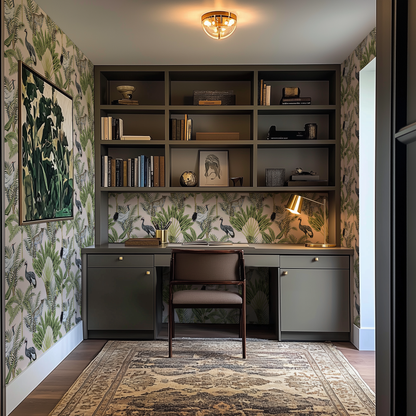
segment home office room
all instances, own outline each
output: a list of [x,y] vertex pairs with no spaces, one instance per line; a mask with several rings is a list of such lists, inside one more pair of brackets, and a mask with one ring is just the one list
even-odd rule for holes
[[[376,157],[387,157],[376,152],[377,134],[376,73],[390,58],[389,2],[287,1],[231,2],[105,2],[4,0],[2,7],[3,42],[2,151],[3,192],[2,239],[2,415],[127,414],[338,414],[389,415],[400,409],[399,396],[412,409],[411,397],[405,393],[413,384],[393,385],[393,373],[403,375],[407,364],[386,348],[390,334],[377,331],[377,258],[389,259],[378,251],[375,236],[377,202]],[[411,143],[412,100],[408,99],[407,120],[401,120],[399,139]],[[395,20],[413,12],[412,3],[401,9]],[[379,289],[390,279],[380,272]],[[381,47],[378,42],[379,20],[383,29]]]

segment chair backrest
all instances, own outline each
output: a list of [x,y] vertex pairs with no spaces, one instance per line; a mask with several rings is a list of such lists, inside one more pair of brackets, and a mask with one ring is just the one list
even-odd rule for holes
[[194,282],[203,281],[207,282],[214,281],[229,281],[244,280],[245,276],[244,265],[244,257],[243,250],[213,250],[209,249],[205,250],[189,249],[172,249],[171,264],[171,280],[193,281]]

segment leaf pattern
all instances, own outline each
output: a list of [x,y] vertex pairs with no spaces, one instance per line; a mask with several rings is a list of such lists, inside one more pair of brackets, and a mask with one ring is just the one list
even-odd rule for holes
[[[25,339],[35,347],[38,358],[52,346],[76,324],[76,313],[81,317],[81,273],[74,259],[81,258],[80,251],[82,246],[94,244],[94,206],[95,202],[94,175],[94,136],[93,113],[94,80],[93,65],[42,9],[32,0],[4,0],[4,62],[5,120],[4,164],[5,220],[5,254],[6,271],[5,275],[6,297],[6,323],[5,334],[9,349],[6,359],[7,370],[6,383],[10,382],[31,363],[24,356]],[[76,175],[75,188],[82,206],[82,212],[77,212],[74,220],[60,221],[19,226],[18,155],[18,63],[19,59],[74,97],[74,136],[80,144],[79,148],[74,146],[74,171]],[[35,288],[29,281],[28,271],[34,273],[37,283]],[[82,96],[76,93],[75,78],[81,86]],[[65,319],[59,320],[64,311]],[[30,51],[29,44],[33,47]]]
[[354,324],[360,327],[360,320],[359,307],[360,303],[359,284],[359,271],[358,267],[359,259],[358,249],[359,245],[358,233],[359,223],[359,103],[359,71],[376,57],[376,29],[373,29],[367,37],[362,41],[348,58],[341,64],[341,181],[341,246],[350,247],[356,246],[354,265],[354,295],[356,300],[354,304]]

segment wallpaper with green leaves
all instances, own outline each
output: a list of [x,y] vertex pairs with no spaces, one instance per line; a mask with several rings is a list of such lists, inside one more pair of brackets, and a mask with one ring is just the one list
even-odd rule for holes
[[[89,60],[36,3],[30,0],[4,0],[4,58],[4,96],[5,118],[4,132],[5,220],[5,271],[2,275],[5,280],[6,327],[5,340],[6,384],[10,382],[44,353],[81,320],[81,247],[88,246],[94,243],[94,214],[93,93],[94,86],[93,65]],[[74,153],[74,220],[58,221],[19,226],[18,181],[18,63],[19,59],[73,97],[73,130],[72,134]]]
[[[304,200],[301,215],[293,215],[284,209],[291,193],[242,193],[234,192],[212,193],[150,193],[109,193],[109,242],[120,243],[135,237],[155,237],[155,225],[162,227],[171,222],[168,231],[168,241],[172,243],[198,240],[243,243],[278,244],[303,244],[307,242],[323,243],[325,231],[323,209],[322,205]],[[247,323],[269,324],[269,269],[253,268],[247,270]],[[177,310],[175,318],[178,322],[189,323],[218,322],[233,323],[239,322],[234,310],[196,310]],[[166,273],[163,282],[164,320],[167,321],[168,283],[169,277]],[[303,195],[311,199],[322,202],[322,198],[327,195],[310,193]]]
[[341,246],[346,247],[354,247],[354,324],[360,328],[359,255],[359,237],[358,233],[359,227],[359,71],[376,57],[376,29],[373,29],[370,33],[357,47],[341,65],[341,240]]

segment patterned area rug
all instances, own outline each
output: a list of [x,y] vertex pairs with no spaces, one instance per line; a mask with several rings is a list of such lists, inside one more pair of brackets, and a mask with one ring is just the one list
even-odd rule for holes
[[168,359],[168,341],[109,341],[81,375],[49,416],[80,415],[108,416],[169,415],[197,416],[230,415],[311,415],[315,416],[332,415],[375,415],[375,396],[340,352],[331,343],[308,343],[247,340],[247,360],[241,359],[241,344],[240,340],[220,339],[178,339],[173,341],[173,358]]

